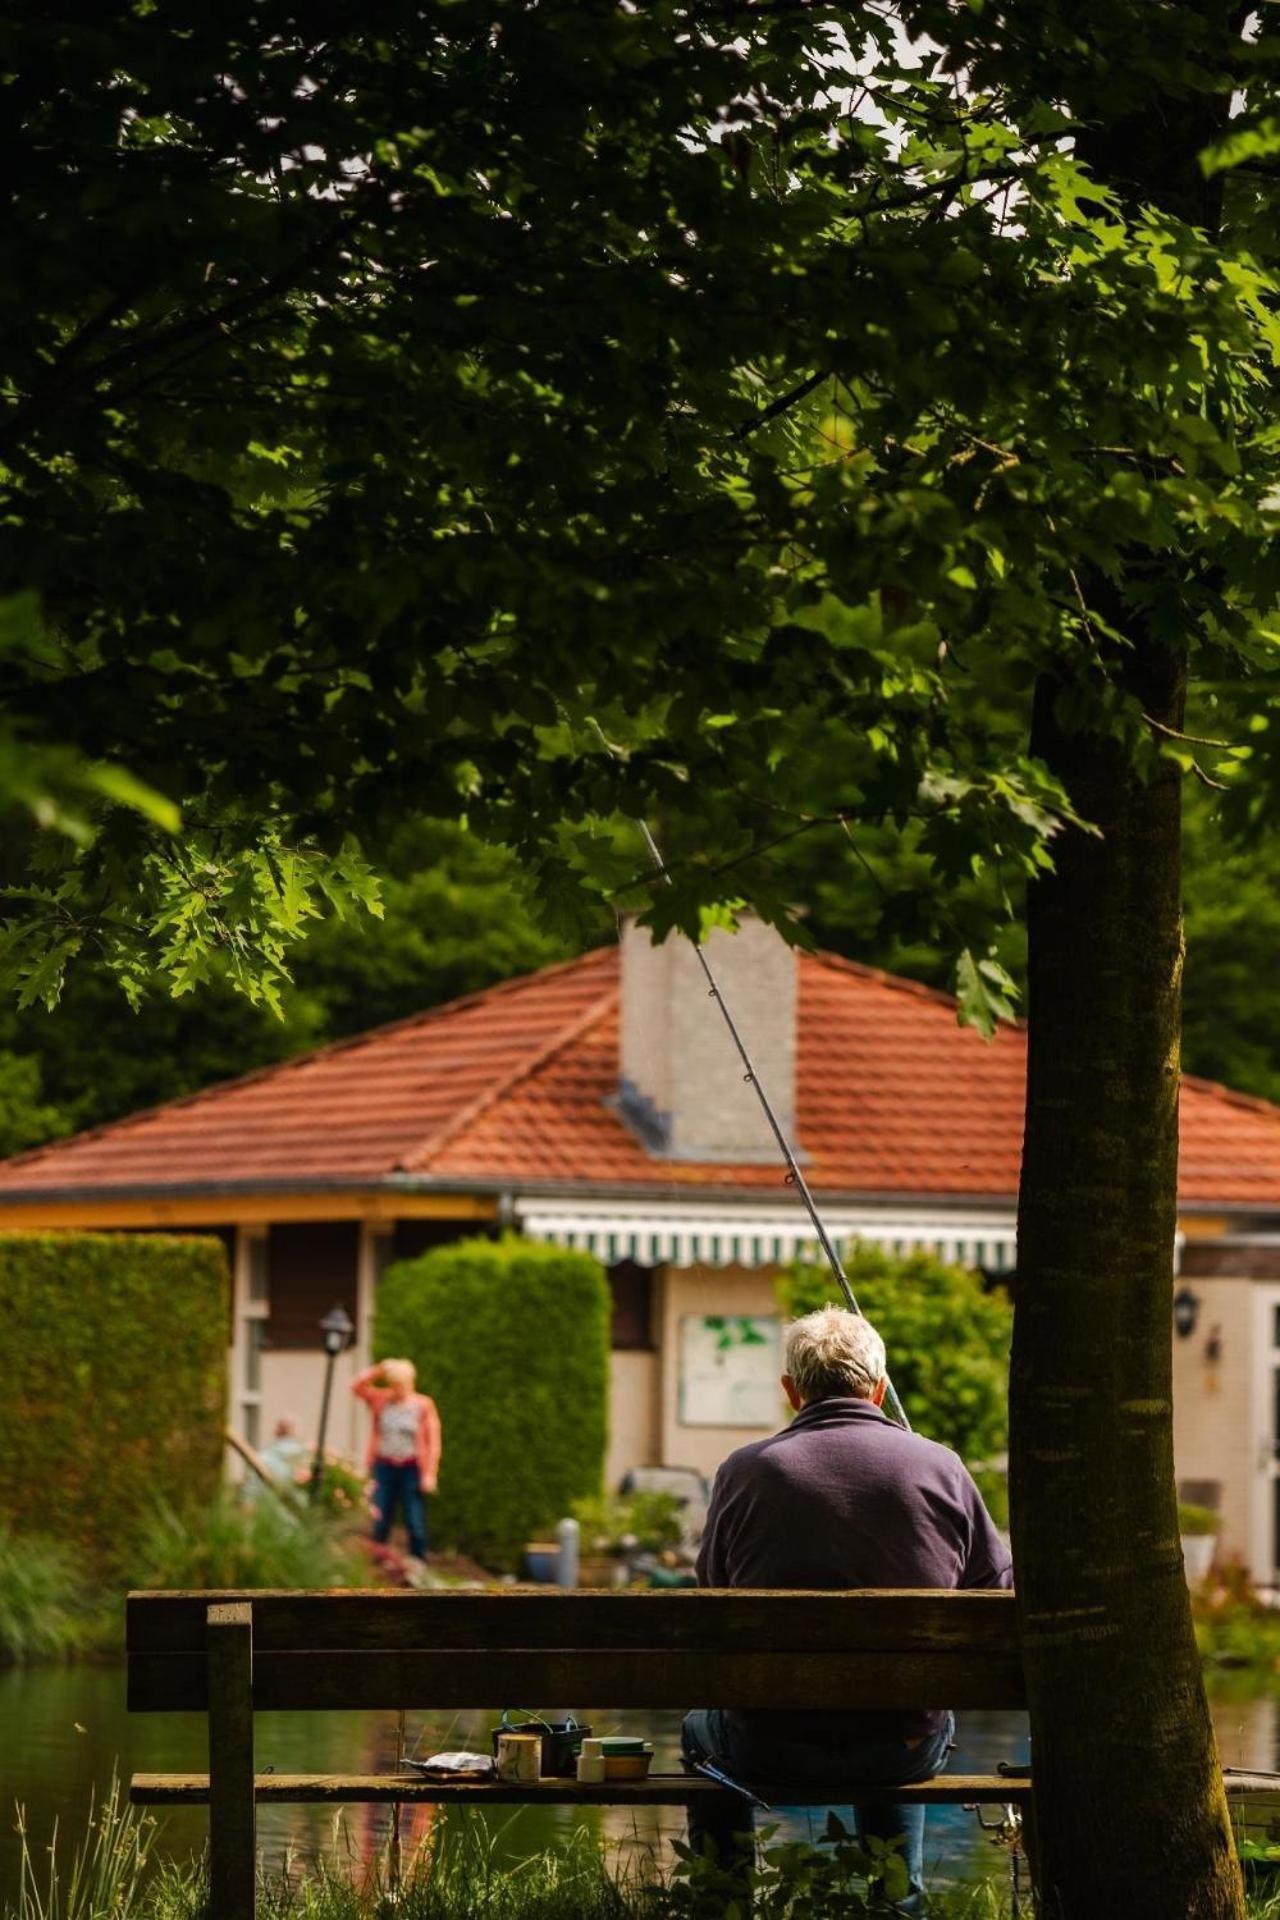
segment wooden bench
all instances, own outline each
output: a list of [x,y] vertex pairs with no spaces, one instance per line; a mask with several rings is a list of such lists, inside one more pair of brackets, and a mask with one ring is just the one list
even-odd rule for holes
[[[641,1782],[583,1785],[570,1778],[517,1786],[495,1781],[448,1784],[413,1775],[255,1774],[253,1715],[260,1710],[473,1708],[486,1705],[684,1710],[697,1705],[765,1709],[952,1707],[1018,1708],[1024,1700],[1013,1596],[993,1591],[551,1593],[521,1590],[504,1592],[304,1592],[133,1593],[127,1603],[128,1706],[133,1712],[204,1710],[209,1724],[208,1774],[134,1774],[129,1795],[136,1805],[209,1804],[212,1920],[253,1920],[256,1802],[358,1802],[687,1806],[722,1800],[726,1790],[697,1774],[656,1774]],[[894,1791],[895,1799],[926,1803],[1027,1804],[1031,1781],[1022,1776],[944,1774]],[[849,1788],[833,1778],[830,1792],[807,1799],[847,1803]]]

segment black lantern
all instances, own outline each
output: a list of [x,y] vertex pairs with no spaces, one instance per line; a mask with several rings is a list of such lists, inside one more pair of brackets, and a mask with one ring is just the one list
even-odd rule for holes
[[1201,1303],[1199,1298],[1185,1283],[1175,1295],[1173,1301],[1174,1324],[1178,1336],[1185,1339],[1193,1334],[1197,1324]]
[[340,1305],[335,1305],[320,1322],[326,1361],[318,1434],[309,1487],[309,1498],[313,1503],[318,1497],[322,1481],[325,1440],[334,1366],[337,1356],[347,1348],[354,1332],[353,1322]]
[[351,1319],[340,1305],[335,1305],[324,1317],[320,1323],[326,1354],[335,1357],[346,1349],[350,1342],[354,1329]]

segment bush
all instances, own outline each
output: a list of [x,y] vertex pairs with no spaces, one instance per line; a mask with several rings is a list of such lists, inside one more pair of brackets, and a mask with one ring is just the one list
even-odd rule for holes
[[1213,1668],[1256,1668],[1274,1673],[1280,1670],[1280,1613],[1263,1601],[1242,1562],[1237,1559],[1215,1569],[1208,1581],[1196,1588],[1191,1596],[1197,1643],[1203,1660]]
[[431,1509],[431,1531],[444,1544],[461,1548],[493,1567],[515,1567],[525,1542],[547,1531],[575,1500],[600,1492],[606,1437],[610,1298],[602,1265],[587,1255],[511,1236],[498,1243],[476,1240],[450,1244],[388,1269],[378,1289],[374,1350],[380,1355],[406,1355],[418,1366],[420,1387],[435,1398],[442,1419],[444,1449],[439,1494]]
[[4,1393],[0,1395],[0,1516],[17,1530],[68,1542],[103,1570],[119,1563],[141,1519],[159,1496],[178,1506],[209,1499],[217,1487],[222,1457],[230,1280],[223,1246],[210,1238],[70,1233],[0,1235],[0,1318],[6,1329]]
[[[989,1463],[1007,1448],[1008,1355],[1012,1328],[1012,1307],[1003,1291],[985,1292],[981,1278],[964,1268],[949,1266],[922,1251],[899,1259],[867,1243],[852,1249],[846,1268],[860,1306],[885,1339],[892,1379],[914,1429],[952,1448],[970,1464]],[[836,1286],[826,1268],[807,1263],[794,1265],[779,1279],[779,1294],[787,1314],[795,1316],[835,1303]],[[991,1475],[981,1475],[984,1491],[991,1491]]]
[[682,1535],[682,1506],[673,1494],[659,1491],[640,1491],[628,1495],[594,1496],[573,1502],[572,1514],[580,1523],[582,1552],[590,1554],[612,1554],[628,1552],[657,1553],[677,1547]]
[[1216,1535],[1221,1525],[1220,1516],[1213,1510],[1200,1505],[1179,1501],[1178,1506],[1179,1535],[1186,1537],[1199,1537]]
[[359,1583],[359,1570],[328,1519],[287,1505],[268,1493],[252,1505],[242,1504],[231,1490],[223,1490],[205,1510],[195,1514],[178,1512],[161,1502],[154,1510],[139,1536],[132,1585],[155,1589],[204,1590],[223,1588],[316,1588]]

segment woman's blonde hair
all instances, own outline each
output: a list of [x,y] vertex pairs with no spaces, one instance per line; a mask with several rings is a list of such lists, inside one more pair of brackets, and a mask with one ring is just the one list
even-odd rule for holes
[[385,1379],[413,1387],[416,1381],[416,1368],[413,1362],[404,1358],[388,1358],[381,1363],[381,1370]]

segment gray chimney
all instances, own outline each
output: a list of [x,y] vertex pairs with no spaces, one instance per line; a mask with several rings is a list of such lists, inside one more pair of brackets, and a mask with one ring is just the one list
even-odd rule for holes
[[[668,1159],[737,1163],[775,1160],[778,1149],[715,1000],[710,995],[696,953],[689,940],[674,934],[655,947],[647,930],[628,920],[623,930],[619,1111],[651,1153]],[[796,1060],[796,974],[794,953],[773,929],[757,919],[746,918],[736,933],[713,930],[706,945],[707,956],[783,1128],[794,1139]]]

